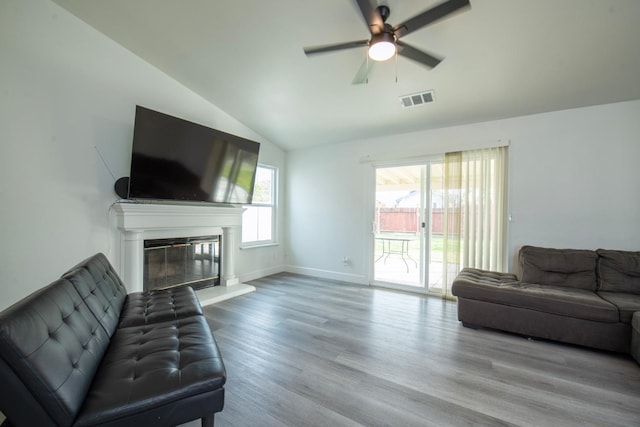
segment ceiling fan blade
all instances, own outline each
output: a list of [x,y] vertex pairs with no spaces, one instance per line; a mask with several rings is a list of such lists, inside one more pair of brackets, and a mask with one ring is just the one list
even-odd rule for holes
[[407,58],[411,59],[424,65],[430,68],[434,68],[443,60],[413,47],[405,43],[398,40],[396,43],[398,47],[398,54]]
[[374,66],[375,61],[369,60],[366,57],[352,81],[352,85],[357,85],[367,83],[369,77]]
[[355,41],[337,44],[309,47],[304,48],[305,55],[310,55],[314,54],[331,52],[340,50],[360,47],[367,46],[370,40],[358,40],[360,41]]
[[377,5],[372,4],[371,0],[356,0],[358,6],[369,29],[372,34],[377,34],[383,31],[384,27],[384,22],[377,9]]
[[394,32],[397,38],[401,37],[419,29],[464,8],[470,7],[470,3],[469,0],[448,0],[394,27]]

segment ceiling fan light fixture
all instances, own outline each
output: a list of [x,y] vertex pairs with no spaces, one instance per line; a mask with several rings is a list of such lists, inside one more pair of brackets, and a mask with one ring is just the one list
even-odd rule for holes
[[392,33],[382,32],[384,33],[376,34],[371,40],[370,45],[368,53],[370,58],[376,61],[385,61],[391,58],[396,53],[396,49],[395,38]]

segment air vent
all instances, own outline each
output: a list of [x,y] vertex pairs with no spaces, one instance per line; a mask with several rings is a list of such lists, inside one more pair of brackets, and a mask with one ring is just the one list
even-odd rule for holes
[[404,108],[409,108],[427,104],[435,102],[434,94],[434,90],[408,95],[402,96],[400,98],[401,103]]

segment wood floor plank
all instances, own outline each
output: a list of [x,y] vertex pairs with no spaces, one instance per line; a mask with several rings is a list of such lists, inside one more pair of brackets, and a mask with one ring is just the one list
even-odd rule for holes
[[475,425],[500,426],[640,426],[640,367],[628,356],[545,341],[531,340],[515,335],[483,329],[475,330],[464,328],[457,320],[456,303],[431,297],[354,285],[299,275],[283,273],[253,281],[256,292],[203,308],[222,352],[228,374],[225,409],[215,417],[216,426],[456,426]]

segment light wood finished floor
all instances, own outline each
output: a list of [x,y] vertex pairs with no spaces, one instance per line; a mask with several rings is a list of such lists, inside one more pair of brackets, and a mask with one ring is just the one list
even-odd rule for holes
[[457,320],[455,303],[434,298],[341,283],[292,274],[279,274],[251,282],[257,292],[205,307],[228,372],[225,409],[215,417],[216,426],[478,426],[640,426],[640,367],[629,356],[525,338],[495,331],[466,329]]

